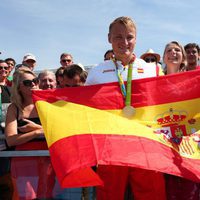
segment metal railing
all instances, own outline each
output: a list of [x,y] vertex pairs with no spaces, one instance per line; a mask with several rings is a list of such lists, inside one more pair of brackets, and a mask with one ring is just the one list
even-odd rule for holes
[[[49,151],[47,150],[19,150],[21,151],[13,150],[8,150],[4,151],[0,151],[0,157],[27,157],[32,156],[36,157],[41,156],[50,156],[49,153]],[[0,140],[5,140],[5,135],[0,135]]]
[[[68,195],[66,195],[66,199],[69,200],[75,200],[73,199],[82,200],[90,200],[88,199],[95,200],[96,198],[96,194],[95,189],[94,187],[86,188],[82,187],[84,188],[80,188],[80,190],[76,190],[79,188],[70,188],[66,190],[66,191]],[[0,152],[0,158],[2,157],[6,158],[4,157],[37,157],[50,156],[49,151],[47,150],[19,150],[21,151],[15,150],[9,150],[3,151],[5,150],[1,151]],[[6,139],[5,136],[5,135],[0,134],[0,141]],[[78,195],[81,198],[77,198]]]

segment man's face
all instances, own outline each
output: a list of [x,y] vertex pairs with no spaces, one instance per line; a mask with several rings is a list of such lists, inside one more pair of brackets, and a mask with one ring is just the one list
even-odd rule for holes
[[0,63],[0,77],[7,77],[9,73],[9,68],[6,62],[2,62],[4,63]]
[[127,58],[131,58],[136,42],[136,30],[132,27],[125,27],[125,25],[118,23],[119,24],[114,24],[108,36],[108,39],[112,46],[115,56],[117,60],[122,60]]
[[193,47],[189,47],[191,48],[186,49],[186,52],[188,64],[196,64],[197,65],[200,54],[199,56],[197,48]]
[[11,72],[13,69],[15,65],[13,61],[11,60],[9,60],[6,62],[9,68],[9,72]]
[[31,70],[34,70],[34,68],[36,65],[36,61],[31,59],[29,59],[23,62],[23,63],[27,65]]
[[46,75],[45,75],[40,78],[39,83],[39,88],[44,90],[48,89],[52,89],[56,88],[56,81],[55,77],[54,77],[50,74]]
[[64,68],[72,64],[73,64],[73,60],[72,60],[71,56],[67,55],[68,56],[62,56],[61,60],[60,61],[61,64]]
[[71,79],[66,76],[64,76],[63,81],[65,85],[65,87],[73,87],[82,86],[84,84],[81,80],[79,75],[76,75]]

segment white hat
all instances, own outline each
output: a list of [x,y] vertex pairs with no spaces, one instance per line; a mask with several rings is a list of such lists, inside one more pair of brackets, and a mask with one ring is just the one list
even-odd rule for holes
[[23,61],[32,60],[34,60],[36,63],[36,58],[33,54],[29,53],[28,53],[23,57]]
[[145,58],[146,57],[150,55],[155,56],[157,60],[158,63],[160,60],[160,55],[156,53],[151,49],[149,49],[146,51],[147,52],[143,54],[139,57],[144,60]]
[[84,67],[81,63],[76,64],[84,71],[86,71]]

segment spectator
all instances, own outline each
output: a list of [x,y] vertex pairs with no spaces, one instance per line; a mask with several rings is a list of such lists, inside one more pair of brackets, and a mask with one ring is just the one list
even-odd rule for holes
[[[156,76],[156,70],[155,66],[147,66],[146,62],[142,60],[137,58],[133,53],[135,47],[136,41],[136,26],[132,19],[128,17],[119,17],[110,24],[109,29],[108,39],[112,46],[113,51],[115,56],[115,60],[106,61],[102,63],[91,69],[89,73],[86,81],[86,85],[105,83],[112,82],[118,82],[119,79],[124,81],[123,82],[119,84],[125,86],[124,82],[126,79],[130,87],[126,87],[132,89],[130,84],[132,79],[136,79],[148,77]],[[134,199],[138,199],[165,200],[165,188],[163,175],[161,173],[153,171],[125,166],[103,165],[98,165],[97,172],[101,178],[104,182],[104,187],[97,187],[97,200],[120,200],[124,199],[124,196],[127,184],[130,183],[134,198]],[[126,108],[132,114],[133,107],[129,103],[125,104],[124,110],[126,113]],[[130,75],[133,69],[132,75],[127,78],[128,70]],[[126,93],[125,96],[121,87],[122,94],[126,99]]]
[[56,76],[55,76],[54,72],[46,70],[45,70],[41,72],[40,72],[38,76],[39,82],[39,88],[44,90],[49,89],[55,89],[57,86],[56,80]]
[[[10,171],[10,158],[6,157],[5,158],[1,157],[0,157],[0,199],[5,200],[12,200],[13,192],[14,190],[11,176]],[[8,105],[9,105],[10,101],[10,88],[11,87],[7,86],[7,81],[2,81],[0,85],[1,102],[0,115],[0,134],[1,136],[4,135],[5,121],[6,114]],[[3,68],[7,67],[8,69],[8,66],[6,62],[2,60],[0,60],[0,69],[2,66],[2,69],[0,71],[0,80],[5,80],[5,72],[7,75],[7,70],[3,69]],[[4,151],[8,149],[6,144],[4,140],[0,140],[0,151]]]
[[[12,71],[15,67],[16,63],[14,59],[12,58],[8,58],[4,60],[6,61],[5,62],[8,64],[9,70],[9,74],[10,75]],[[11,82],[12,78],[13,77],[9,76],[8,76],[8,78]]]
[[22,70],[22,69],[26,70],[30,70],[31,69],[27,66],[29,65],[23,64],[17,64],[15,67],[15,71],[20,70],[18,69]]
[[66,87],[70,87],[83,86],[86,80],[87,74],[88,73],[84,70],[85,69],[76,64],[73,64],[71,65],[64,70],[63,75],[63,80],[64,84]]
[[198,69],[200,69],[200,66],[198,66],[198,62],[200,59],[200,48],[198,44],[194,43],[188,43],[188,44],[184,46],[184,48],[186,52],[187,58],[187,63],[188,61],[187,68],[186,66],[187,71]]
[[23,64],[27,65],[30,69],[31,70],[33,71],[36,65],[36,58],[33,54],[29,53],[27,53],[23,58],[22,64]]
[[63,82],[63,75],[64,69],[65,68],[61,67],[57,69],[55,74],[57,83],[57,88],[61,88],[65,87],[64,83]]
[[[82,65],[73,64],[65,68],[65,69],[63,73],[63,82],[66,88],[67,87],[74,87],[83,86],[85,82],[87,77],[87,73]],[[83,189],[82,187],[81,199],[85,200],[89,199],[89,192],[88,188],[84,187]]]
[[[171,175],[166,175],[166,187],[167,199],[169,200],[173,200],[177,199],[186,200],[192,199],[193,200],[199,200],[200,191],[199,184],[189,180],[179,177]],[[186,70],[186,63],[187,65],[186,58],[186,54],[184,49],[182,45],[176,41],[171,41],[173,42],[168,43],[165,48],[163,58],[164,58],[164,62],[166,65],[166,69],[167,74],[172,74],[182,72]]]
[[7,79],[7,78],[9,74],[9,67],[7,63],[3,60],[0,60],[0,85],[4,85],[11,86],[12,84],[12,82]]
[[183,46],[176,41],[171,41],[173,42],[168,43],[165,48],[163,58],[163,60],[165,64],[166,74],[171,74],[186,71],[186,67],[187,63],[186,54],[184,49]]
[[73,58],[71,54],[67,53],[62,53],[60,57],[60,61],[61,67],[65,68],[72,64],[73,64]]
[[148,49],[146,52],[146,53],[143,54],[139,57],[142,59],[146,62],[151,64],[155,64],[156,66],[156,75],[158,76],[163,75],[163,72],[161,67],[159,63],[160,59],[160,55],[159,54],[154,52],[152,49]]
[[[27,150],[38,149],[40,150],[47,149],[47,145],[44,139],[43,130],[38,117],[38,114],[32,100],[32,90],[38,89],[38,80],[36,75],[30,70],[18,69],[13,75],[13,80],[11,100],[11,104],[8,108],[5,131],[6,135],[6,139],[9,146],[14,146],[16,150]],[[11,168],[12,176],[16,178],[17,185],[20,199],[48,198],[52,198],[52,191],[54,184],[55,180],[49,179],[47,167],[49,164],[44,157],[32,157],[26,158],[12,158],[11,163]]]
[[105,52],[107,53],[104,54],[104,61],[113,59],[114,58],[114,54],[113,50],[109,50]]

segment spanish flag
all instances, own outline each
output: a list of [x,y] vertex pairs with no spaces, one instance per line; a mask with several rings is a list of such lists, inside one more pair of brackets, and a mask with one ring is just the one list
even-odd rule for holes
[[200,178],[200,135],[198,131],[200,128],[200,70],[165,76],[135,80],[132,81],[132,105],[136,110],[135,115],[130,118],[124,117],[122,113],[124,102],[118,83],[112,83],[52,90],[40,91],[34,91],[33,96],[44,130],[50,153],[51,159],[59,181],[63,187],[77,187],[97,185],[103,184],[101,180],[91,168],[92,166],[103,165],[113,165],[128,166],[158,171],[183,177],[199,182]]

